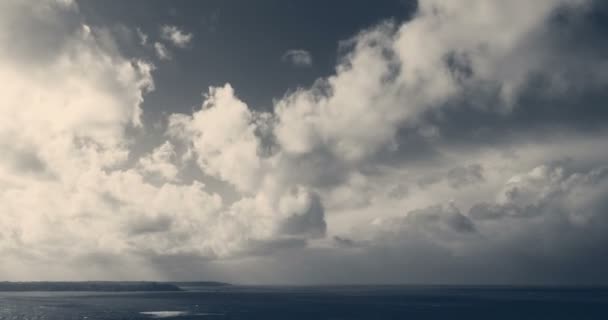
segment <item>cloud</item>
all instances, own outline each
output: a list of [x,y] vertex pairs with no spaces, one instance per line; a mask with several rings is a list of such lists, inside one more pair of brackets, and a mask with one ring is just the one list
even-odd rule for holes
[[449,246],[451,242],[463,235],[468,236],[469,234],[476,233],[476,228],[474,222],[462,213],[453,203],[446,207],[441,205],[434,205],[426,208],[413,210],[409,212],[403,217],[396,217],[388,219],[379,219],[374,221],[374,227],[379,229],[377,236],[382,238],[388,235],[394,236],[412,238],[416,241],[445,242],[441,245]]
[[[102,221],[112,221],[98,211],[102,207],[95,188],[85,187],[89,182],[107,177],[104,171],[123,165],[128,157],[128,142],[124,134],[127,128],[140,128],[141,103],[144,94],[154,88],[152,74],[153,66],[143,61],[125,59],[99,40],[101,30],[80,24],[76,5],[66,6],[50,1],[37,6],[29,2],[8,2],[3,4],[0,30],[2,42],[11,41],[12,33],[6,24],[26,31],[17,49],[0,56],[0,78],[5,82],[1,115],[0,145],[4,154],[14,154],[16,161],[27,168],[15,168],[11,158],[0,161],[0,191],[3,204],[0,233],[13,235],[1,244],[2,251],[19,250],[25,255],[48,258],[57,251],[72,250],[65,245],[82,238],[82,245],[72,249],[87,251],[92,243],[85,230],[86,216],[101,214]],[[36,34],[42,34],[58,46],[40,51]],[[62,224],[67,219],[74,219],[74,223]],[[8,18],[17,12],[20,19]],[[34,171],[39,174],[33,175],[25,171]],[[97,225],[99,232],[105,228]],[[16,57],[15,52],[24,53]]]
[[[325,234],[324,208],[317,194],[296,181],[287,181],[277,168],[281,155],[277,154],[265,156],[262,149],[262,139],[259,134],[268,124],[270,114],[261,113],[250,110],[244,102],[234,95],[234,91],[230,85],[218,88],[210,88],[202,107],[191,116],[180,114],[173,114],[169,120],[169,135],[186,143],[194,153],[196,162],[205,173],[232,184],[244,196],[230,207],[230,216],[234,216],[251,232],[258,235],[261,240],[268,237],[299,236],[304,235],[314,237]],[[252,224],[253,219],[258,221]]]
[[165,216],[152,217],[154,218],[146,217],[142,217],[136,220],[131,221],[127,226],[127,232],[131,235],[138,235],[150,233],[163,232],[169,231],[173,221],[171,217]]
[[563,215],[572,225],[584,225],[595,219],[604,219],[602,210],[606,207],[603,198],[608,170],[604,167],[598,167],[584,172],[571,172],[562,166],[552,165],[540,165],[529,172],[511,177],[500,192],[496,203],[477,203],[471,209],[469,215],[480,220],[491,220],[509,218],[533,218],[545,215]]
[[139,39],[141,45],[143,46],[147,45],[148,39],[148,35],[142,31],[138,26],[136,29],[136,33]]
[[408,189],[407,185],[402,184],[398,184],[395,186],[389,191],[388,196],[391,198],[403,198],[407,196],[409,192],[409,187]]
[[281,211],[289,214],[288,218],[284,221],[281,227],[284,233],[293,235],[308,234],[315,236],[324,236],[326,231],[326,224],[324,216],[324,209],[319,196],[315,193],[307,192],[305,189],[297,188],[291,190],[290,194],[282,197],[279,201],[279,206]]
[[313,62],[311,53],[309,51],[301,49],[292,49],[286,51],[281,58],[282,61],[289,62],[295,66],[302,67],[307,67],[311,66]]
[[188,46],[191,42],[193,37],[193,33],[188,33],[181,30],[176,26],[170,25],[162,25],[160,31],[160,35],[162,39],[169,41],[174,45],[180,48],[184,48]]
[[447,176],[448,183],[452,188],[457,188],[473,184],[479,183],[484,181],[483,174],[483,167],[477,163],[472,165],[457,167],[453,168],[448,171]]
[[168,141],[155,149],[152,153],[142,157],[139,160],[139,168],[143,171],[147,173],[160,175],[160,177],[169,181],[175,181],[179,172],[178,167],[174,164],[177,156],[173,145]]
[[169,120],[169,133],[180,138],[190,140],[197,156],[197,162],[204,171],[210,174],[229,182],[242,191],[251,191],[258,187],[261,180],[259,174],[263,169],[263,161],[258,154],[260,143],[255,133],[256,127],[255,120],[257,116],[255,112],[249,110],[247,106],[234,95],[234,89],[229,85],[217,88],[211,88],[201,109],[191,116],[180,114],[173,114]]
[[163,44],[159,42],[155,42],[154,44],[154,48],[157,56],[160,60],[171,60],[172,58],[171,54],[164,44]]
[[[576,162],[596,165],[607,155],[595,153],[589,146],[597,145],[605,133],[593,133],[591,140],[585,133],[554,127],[531,126],[521,133],[527,138],[530,131],[561,132],[569,139],[527,140],[507,139],[492,147],[479,140],[457,140],[457,135],[445,136],[463,117],[484,115],[507,120],[540,106],[527,98],[533,88],[538,97],[561,97],[566,92],[581,90],[577,79],[564,76],[573,72],[596,80],[583,90],[594,90],[607,84],[588,64],[582,71],[566,52],[556,53],[552,48],[557,44],[552,36],[555,13],[564,11],[573,16],[584,14],[586,7],[575,1],[505,4],[498,2],[470,2],[465,5],[447,5],[442,2],[422,1],[416,17],[400,26],[388,22],[364,31],[342,44],[345,50],[334,75],[318,81],[309,89],[299,89],[276,102],[272,114],[254,111],[238,98],[230,85],[211,89],[201,109],[192,115],[172,115],[171,135],[190,144],[201,170],[232,185],[244,194],[255,194],[254,198],[270,208],[292,187],[301,188],[317,193],[324,210],[325,233],[366,245],[361,260],[370,259],[384,250],[403,252],[397,260],[424,259],[438,266],[446,263],[460,269],[468,265],[483,269],[489,267],[478,262],[483,249],[496,256],[504,248],[514,250],[518,241],[514,234],[494,235],[481,217],[485,208],[492,208],[491,216],[503,216],[498,212],[514,206],[500,203],[484,206],[514,174],[533,168],[539,164],[574,157]],[[535,268],[548,261],[540,258],[537,264],[525,265],[520,254],[513,251],[513,265]],[[535,225],[548,235],[556,231],[556,224]],[[517,20],[516,25],[501,18],[505,12]],[[475,123],[478,136],[484,137],[484,128]],[[379,263],[391,264],[389,257],[382,256]],[[517,133],[501,131],[503,138]],[[515,151],[515,155],[505,156],[506,149]],[[518,212],[535,209],[524,205]],[[462,262],[453,260],[453,256],[464,257]],[[296,219],[288,217],[277,225]],[[562,61],[550,65],[545,60]],[[437,204],[439,198],[450,205]],[[537,86],[538,79],[543,79],[543,86]],[[428,258],[421,257],[420,252],[428,253]],[[344,242],[334,241],[342,249]],[[297,225],[306,226],[301,218]],[[586,139],[586,145],[575,146]],[[522,278],[525,274],[510,274]]]
[[[603,55],[582,53],[566,46],[560,35],[586,31],[592,21],[583,18],[595,7],[584,1],[473,1],[457,3],[420,1],[417,14],[404,23],[387,22],[374,26],[341,43],[341,54],[334,74],[284,95],[266,112],[251,108],[230,84],[208,88],[200,106],[190,113],[169,115],[166,135],[148,150],[137,154],[132,131],[143,132],[141,102],[154,87],[154,66],[146,61],[125,57],[104,27],[83,24],[76,2],[66,6],[49,0],[40,6],[13,0],[0,5],[0,44],[13,50],[0,52],[0,80],[4,84],[0,111],[0,183],[0,252],[4,258],[1,273],[12,279],[40,274],[41,265],[52,265],[45,277],[58,278],[74,274],[85,277],[179,277],[184,274],[250,281],[297,282],[356,282],[417,281],[454,283],[577,282],[570,271],[585,275],[580,282],[606,281],[604,258],[582,266],[579,262],[606,255],[606,147],[605,114],[600,107],[607,83]],[[162,38],[183,49],[193,37],[174,26],[162,26]],[[597,38],[593,35],[572,38],[594,49]],[[235,195],[219,194],[211,185],[222,184]],[[311,57],[297,50],[285,57],[297,65],[296,56]],[[88,261],[100,267],[87,273],[79,272]],[[104,273],[106,265],[121,265]],[[572,117],[582,109],[587,116]]]
[[[305,251],[280,253],[274,257],[255,260],[245,267],[262,271],[280,261],[289,272],[260,272],[257,276],[267,281],[285,282],[295,279],[307,283],[352,283],[354,278],[363,283],[518,284],[593,284],[608,281],[602,269],[608,265],[608,260],[604,258],[606,239],[606,179],[605,168],[599,167],[577,171],[567,166],[555,165],[542,165],[529,171],[516,174],[503,186],[506,190],[525,185],[521,195],[530,200],[515,206],[532,206],[534,215],[513,215],[509,213],[490,219],[472,214],[477,208],[470,211],[459,209],[459,203],[438,204],[404,213],[397,217],[377,220],[348,237],[340,236],[334,238],[335,248],[311,248]],[[500,190],[493,205],[507,209],[512,203],[502,203]],[[581,220],[579,214],[584,212],[585,219]],[[322,267],[324,272],[315,271]],[[343,268],[348,264],[348,272]]]
[[441,182],[446,182],[450,187],[455,189],[477,185],[484,182],[483,167],[479,164],[471,164],[467,165],[462,165],[451,168],[444,172],[434,172],[424,175],[418,179],[417,184],[420,188],[425,188]]
[[[47,273],[47,278],[88,277],[83,273],[77,273],[79,262],[93,256],[115,257],[116,263],[124,263],[134,270],[140,267],[154,275],[154,268],[146,265],[146,260],[157,255],[188,254],[207,257],[234,252],[241,244],[224,243],[223,228],[233,228],[242,239],[234,238],[242,243],[255,236],[239,229],[242,223],[225,212],[220,195],[207,191],[200,181],[176,184],[180,161],[170,143],[166,143],[131,163],[129,158],[133,143],[128,131],[143,130],[141,104],[146,93],[155,88],[152,74],[154,66],[142,60],[126,58],[119,53],[103,29],[81,24],[77,6],[65,6],[49,1],[40,7],[32,3],[17,1],[3,3],[0,36],[1,41],[11,41],[13,26],[34,34],[25,33],[15,49],[23,54],[15,55],[13,51],[0,54],[0,79],[8,84],[3,87],[1,114],[0,147],[1,153],[8,156],[0,160],[0,200],[3,204],[0,214],[1,251],[7,262],[1,272],[8,277],[33,277],[41,272],[38,266],[52,264],[58,266]],[[41,51],[35,34],[45,33],[58,46]],[[96,276],[105,277],[119,276],[99,271]],[[245,231],[251,225],[242,224]],[[11,19],[18,12],[19,19]],[[207,229],[214,230],[211,237]],[[295,209],[292,214],[302,214]],[[234,250],[225,248],[232,245]]]

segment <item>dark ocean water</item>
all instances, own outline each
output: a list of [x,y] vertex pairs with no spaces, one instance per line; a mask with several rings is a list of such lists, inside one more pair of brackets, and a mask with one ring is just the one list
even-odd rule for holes
[[174,293],[162,292],[116,293],[37,292],[21,293],[0,292],[0,319],[45,319],[49,320],[82,319],[186,319],[485,319],[608,319],[608,288],[562,288],[486,287],[437,287],[381,286],[301,287],[269,287],[235,286],[218,288],[192,288],[188,291]]

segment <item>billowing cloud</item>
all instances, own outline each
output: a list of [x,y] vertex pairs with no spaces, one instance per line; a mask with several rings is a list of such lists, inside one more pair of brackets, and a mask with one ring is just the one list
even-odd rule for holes
[[[599,271],[608,265],[604,258],[586,266],[575,261],[588,261],[605,253],[607,220],[606,139],[606,114],[601,107],[608,81],[604,54],[569,47],[561,35],[573,35],[589,28],[586,16],[598,4],[585,1],[419,1],[418,11],[408,22],[383,22],[341,43],[341,55],[333,75],[319,79],[310,87],[291,91],[264,112],[250,107],[230,84],[208,88],[200,106],[190,113],[169,114],[166,134],[152,149],[135,154],[132,131],[143,130],[141,105],[146,93],[154,89],[152,63],[123,56],[101,27],[85,25],[79,17],[77,4],[64,5],[49,0],[40,6],[14,0],[0,5],[0,44],[15,49],[0,53],[0,80],[4,83],[0,117],[0,190],[0,250],[6,263],[0,270],[12,278],[27,277],[43,262],[56,266],[47,276],[60,278],[87,262],[119,264],[146,277],[180,277],[176,272],[240,281],[305,282],[577,282],[568,272],[585,273],[580,282],[608,281]],[[162,26],[161,37],[178,47],[186,47],[193,37],[174,26]],[[80,277],[116,277],[117,272],[104,273],[100,268]],[[574,37],[580,46],[594,46],[598,38]],[[311,64],[310,56],[296,50],[288,57],[303,56],[303,64]],[[215,191],[212,184],[223,184],[232,194]],[[24,30],[18,40],[13,30]],[[572,117],[583,109],[586,116]]]
[[[567,134],[570,138],[553,140],[549,136],[523,143],[512,139],[517,133],[502,131],[504,142],[492,148],[474,140],[464,141],[443,135],[442,130],[451,130],[453,112],[467,112],[472,118],[485,114],[506,120],[542,106],[539,100],[527,100],[533,87],[537,99],[555,99],[584,90],[591,92],[606,85],[606,81],[589,62],[583,67],[572,59],[577,52],[556,52],[553,48],[559,45],[552,28],[568,28],[555,19],[558,14],[577,16],[584,15],[588,7],[577,1],[527,3],[469,2],[464,5],[422,0],[417,16],[401,26],[388,23],[367,30],[343,45],[348,48],[333,76],[318,80],[310,89],[300,89],[278,101],[272,114],[257,115],[240,103],[238,121],[214,136],[235,137],[231,131],[237,128],[239,138],[230,139],[227,147],[215,146],[210,156],[208,147],[196,147],[197,139],[193,139],[194,151],[203,159],[200,167],[242,190],[256,190],[278,185],[305,185],[318,191],[327,207],[328,233],[339,233],[338,238],[369,244],[372,249],[382,245],[386,235],[403,232],[380,228],[376,231],[360,227],[374,221],[381,225],[406,227],[407,240],[390,244],[398,247],[407,242],[413,258],[418,258],[416,247],[429,248],[450,254],[469,253],[470,264],[479,259],[478,253],[467,252],[481,246],[493,253],[499,246],[493,247],[487,238],[493,236],[468,215],[482,217],[483,201],[495,196],[495,192],[515,174],[541,164],[571,158],[578,163],[596,166],[604,156],[588,147],[598,144],[605,133],[595,133],[591,136],[558,126],[551,128],[552,118],[546,117],[547,126],[527,127],[522,134],[558,131]],[[231,178],[227,158],[219,162],[218,168],[209,169],[210,162],[215,156],[236,159],[253,159],[237,168],[241,171]],[[262,137],[255,132],[267,132],[270,127],[271,154],[261,153]],[[227,153],[237,141],[248,145],[237,148],[247,156],[235,153],[235,158]],[[493,130],[480,123],[477,135],[483,138],[483,130]],[[427,152],[417,156],[428,161],[421,162],[407,152]],[[489,205],[495,212],[511,206]],[[201,125],[201,136],[211,135],[204,130],[213,126]],[[554,225],[547,223],[545,232],[552,233]],[[230,116],[208,116],[209,121]],[[451,204],[437,206],[438,198]],[[574,146],[582,140],[587,140],[587,146]],[[536,266],[549,261],[541,258]],[[230,97],[234,97],[234,90],[229,87]],[[233,102],[225,102],[226,111]],[[443,245],[455,241],[455,247]],[[503,21],[506,12],[511,18]],[[580,80],[588,82],[583,88]]]
[[311,53],[309,51],[301,49],[292,49],[286,51],[281,58],[283,61],[288,62],[294,65],[294,66],[305,67],[311,66],[313,62]]
[[[80,24],[77,6],[64,6],[50,1],[39,7],[32,3],[15,1],[3,4],[3,22],[2,39],[10,39],[14,27],[45,33],[61,45],[41,55],[37,38],[25,38],[19,43],[22,53],[4,52],[0,60],[0,77],[4,83],[0,148],[5,156],[0,162],[0,201],[3,205],[0,217],[0,250],[8,263],[2,266],[2,272],[10,278],[37,274],[39,265],[54,264],[58,269],[48,273],[49,278],[63,278],[75,272],[79,260],[102,256],[126,263],[142,263],[141,267],[149,270],[142,261],[160,255],[192,255],[203,258],[222,257],[262,250],[266,246],[277,249],[285,244],[302,242],[304,238],[322,236],[325,231],[323,208],[315,192],[295,187],[271,199],[263,195],[246,198],[230,206],[225,205],[219,195],[206,190],[204,184],[196,180],[186,183],[178,183],[184,158],[169,141],[141,157],[132,165],[129,160],[132,143],[127,131],[141,129],[141,105],[144,95],[155,87],[152,77],[154,66],[144,61],[125,58],[105,42],[103,30]],[[79,277],[107,277],[102,273],[80,273]],[[4,19],[21,11],[23,20]],[[62,30],[54,34],[49,25]]]
[[143,171],[147,173],[160,175],[163,178],[170,181],[176,179],[178,174],[179,170],[175,163],[177,161],[176,156],[177,156],[173,145],[169,142],[166,142],[154,150],[151,154],[144,156],[139,159],[139,168]]

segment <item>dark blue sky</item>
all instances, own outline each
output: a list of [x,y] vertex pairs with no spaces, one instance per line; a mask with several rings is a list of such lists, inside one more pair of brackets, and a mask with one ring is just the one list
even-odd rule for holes
[[[379,2],[359,1],[311,1],[303,2],[272,0],[258,2],[242,1],[197,1],[193,0],[167,1],[121,1],[108,6],[106,2],[84,0],[79,2],[80,9],[89,24],[118,28],[125,26],[132,29],[138,27],[149,36],[151,42],[158,40],[160,25],[167,24],[176,26],[194,35],[191,45],[184,50],[172,50],[175,60],[156,63],[158,68],[155,74],[156,90],[147,96],[144,107],[144,116],[147,123],[160,120],[160,111],[171,112],[190,112],[192,107],[201,105],[201,92],[206,92],[208,87],[231,83],[242,99],[255,109],[271,110],[273,98],[280,98],[289,90],[302,86],[309,86],[316,78],[331,74],[334,70],[338,54],[339,42],[355,35],[362,30],[387,19],[398,21],[406,20],[416,9],[416,1],[392,0]],[[309,67],[295,67],[281,60],[281,56],[289,49],[304,49],[311,53],[314,63]],[[154,50],[144,51],[135,44],[125,41],[120,49],[154,60]]]

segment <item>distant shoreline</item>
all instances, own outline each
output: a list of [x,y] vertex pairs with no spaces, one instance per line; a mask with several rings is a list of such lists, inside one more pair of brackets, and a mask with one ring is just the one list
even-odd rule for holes
[[18,292],[41,291],[79,291],[102,292],[132,292],[137,291],[154,292],[183,291],[182,287],[206,286],[210,287],[227,286],[230,284],[219,282],[206,281],[184,282],[163,282],[141,281],[43,281],[36,281],[34,282],[0,282],[0,292]]

